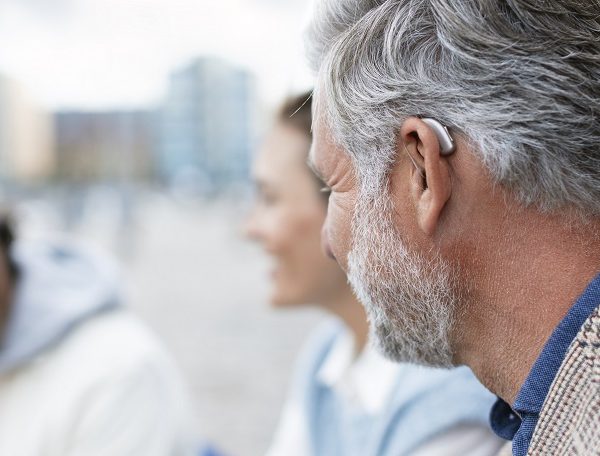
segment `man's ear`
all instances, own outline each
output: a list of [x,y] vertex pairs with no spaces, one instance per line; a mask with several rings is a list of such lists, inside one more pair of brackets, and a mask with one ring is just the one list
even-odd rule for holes
[[420,118],[410,117],[401,125],[397,148],[397,154],[408,154],[410,160],[414,166],[410,174],[410,195],[414,205],[418,223],[422,231],[431,237],[435,232],[443,210],[451,195],[451,186],[450,169],[447,157],[442,155],[439,140],[433,129]]

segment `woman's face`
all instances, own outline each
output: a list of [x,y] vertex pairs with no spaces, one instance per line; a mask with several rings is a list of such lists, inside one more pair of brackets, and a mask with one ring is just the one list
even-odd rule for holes
[[321,228],[327,212],[326,200],[320,192],[317,181],[305,163],[310,146],[310,138],[295,127],[279,122],[267,137],[253,165],[253,175],[257,188],[257,200],[246,226],[248,236],[261,243],[266,252],[274,258],[274,264],[271,274],[273,285],[271,303],[277,306],[288,306],[306,304],[324,304],[347,286],[345,276],[335,261],[324,256],[321,249]]

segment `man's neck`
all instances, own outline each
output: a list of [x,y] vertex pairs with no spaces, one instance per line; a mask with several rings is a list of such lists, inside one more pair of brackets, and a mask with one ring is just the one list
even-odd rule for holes
[[465,336],[456,337],[458,351],[457,361],[469,365],[480,380],[493,392],[512,404],[544,345],[554,330],[589,283],[600,271],[600,223],[585,226],[565,223],[564,219],[536,216],[522,213],[520,219],[504,222],[510,226],[496,227],[497,238],[481,244],[488,252],[478,252],[479,261],[472,282],[472,294],[457,332]]

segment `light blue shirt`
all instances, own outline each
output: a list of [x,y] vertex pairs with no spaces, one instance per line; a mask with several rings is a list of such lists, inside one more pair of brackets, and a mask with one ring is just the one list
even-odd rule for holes
[[[326,323],[313,334],[299,359],[293,381],[291,394],[295,403],[301,406],[302,425],[306,428],[309,454],[333,456],[395,456],[412,454],[424,444],[462,425],[474,425],[484,430],[488,425],[489,410],[496,398],[478,382],[468,368],[461,368],[450,370],[435,369],[408,364],[392,365],[393,369],[378,370],[372,374],[388,376],[387,384],[378,378],[368,384],[384,391],[383,402],[375,412],[344,395],[325,378],[332,352],[339,346],[340,339],[348,336],[348,332],[340,322],[333,320]],[[499,439],[493,437],[490,429],[488,436],[492,441],[493,454],[500,445]]]

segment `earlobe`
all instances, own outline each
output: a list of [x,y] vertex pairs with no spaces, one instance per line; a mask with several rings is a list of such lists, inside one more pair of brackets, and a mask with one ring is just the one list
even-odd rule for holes
[[442,150],[438,136],[432,127],[421,119],[413,117],[406,120],[401,127],[399,141],[403,142],[402,147],[409,156],[415,168],[411,173],[410,190],[419,227],[427,236],[433,236],[436,231],[441,217],[451,194],[451,186],[450,169],[447,156],[442,155]]

